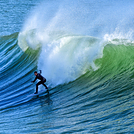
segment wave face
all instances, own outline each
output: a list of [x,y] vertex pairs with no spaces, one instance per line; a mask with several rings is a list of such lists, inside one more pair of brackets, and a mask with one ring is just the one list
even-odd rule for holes
[[[15,32],[7,36],[5,35],[0,37],[0,94],[0,133],[51,133],[103,133],[109,134],[118,133],[134,133],[133,122],[134,122],[133,105],[134,101],[133,97],[134,69],[134,52],[133,25],[131,21],[133,18],[133,1],[128,2],[124,1],[120,2],[114,1],[113,2],[98,0],[98,2],[86,0],[76,2],[68,1],[45,1],[40,4],[32,11],[23,24],[23,29],[19,32]],[[30,83],[34,78],[33,72],[36,70],[42,70],[42,75],[46,77],[47,81],[46,83],[49,87],[49,94],[45,93],[40,96],[34,97],[30,96],[35,90],[35,84]],[[43,89],[44,87],[40,85],[39,90]]]
[[[51,42],[47,44],[40,43],[37,47],[36,45],[29,48],[31,48],[36,49],[41,46],[42,46],[40,55],[39,56],[38,65],[38,69],[41,69],[49,82],[50,86],[55,86],[61,84],[67,83],[74,80],[79,77],[83,74],[87,72],[87,70],[91,70],[92,69],[96,70],[97,68],[94,63],[93,61],[98,57],[102,55],[102,49],[100,44],[99,46],[100,41],[99,39],[87,36],[65,36],[54,39],[52,42]],[[21,44],[19,44],[23,51],[30,47],[28,46],[27,45],[25,41],[24,46],[22,42],[24,42],[26,39],[27,38],[23,35],[19,34],[19,39],[22,40],[18,42]],[[33,39],[33,37],[30,32],[30,39]],[[23,48],[25,47],[26,49]]]

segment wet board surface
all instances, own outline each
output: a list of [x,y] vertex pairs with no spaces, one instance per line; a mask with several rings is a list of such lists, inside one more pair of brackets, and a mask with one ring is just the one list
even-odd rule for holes
[[34,97],[45,94],[48,94],[47,90],[45,89],[43,90],[38,91],[38,94],[34,94],[34,93],[28,96],[29,97]]

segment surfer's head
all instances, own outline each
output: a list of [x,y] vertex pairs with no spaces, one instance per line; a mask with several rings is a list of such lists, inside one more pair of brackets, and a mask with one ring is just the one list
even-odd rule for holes
[[37,75],[37,71],[35,71],[34,73],[35,77]]

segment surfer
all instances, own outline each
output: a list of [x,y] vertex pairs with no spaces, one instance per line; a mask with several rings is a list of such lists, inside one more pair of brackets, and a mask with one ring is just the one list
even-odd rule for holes
[[36,84],[36,92],[33,94],[37,94],[38,92],[38,87],[40,84],[44,85],[47,90],[48,94],[49,92],[48,91],[48,87],[44,84],[46,81],[46,80],[41,74],[41,69],[39,74],[38,72],[37,74],[37,71],[34,72],[35,77],[36,76],[34,80],[35,81],[30,81],[34,83],[37,79],[41,80]]

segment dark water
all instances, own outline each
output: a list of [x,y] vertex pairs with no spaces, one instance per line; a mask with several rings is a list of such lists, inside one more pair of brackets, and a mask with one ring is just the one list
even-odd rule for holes
[[[134,95],[133,91],[134,81],[134,56],[133,27],[131,20],[133,20],[133,1],[126,2],[124,1],[114,1],[110,2],[102,1],[89,1],[83,0],[78,2],[66,1],[27,1],[23,2],[15,1],[0,1],[1,16],[0,23],[1,27],[0,48],[0,134],[22,134],[20,133],[41,134],[47,133],[54,134],[75,133],[84,134],[88,133],[99,134],[113,134],[134,133]],[[35,84],[30,83],[34,78],[33,72],[40,69],[47,80],[46,85],[49,85],[49,94],[45,93],[35,97],[30,96],[35,90]],[[41,90],[45,87],[40,86],[39,90]],[[116,9],[114,13],[112,9]]]

